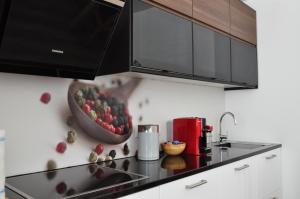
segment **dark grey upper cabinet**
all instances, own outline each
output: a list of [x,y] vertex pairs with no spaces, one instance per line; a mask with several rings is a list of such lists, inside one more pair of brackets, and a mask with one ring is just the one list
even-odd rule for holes
[[258,84],[258,77],[257,56],[257,49],[255,46],[236,40],[232,39],[231,42],[231,54],[232,76],[232,82],[250,86],[257,86]]
[[193,72],[193,59],[192,36],[192,22],[140,1],[133,1],[133,65],[139,67],[152,69],[165,72],[178,73],[192,76]]
[[121,14],[100,68],[97,72],[98,75],[103,75],[127,72],[150,74],[164,76],[213,82],[232,85],[230,89],[249,88],[255,88],[257,84],[257,66],[256,47],[233,40],[231,45],[231,39],[226,35],[212,30],[185,18],[180,17],[152,5],[142,0],[125,1],[126,3]]
[[230,38],[228,37],[196,24],[193,25],[194,45],[194,74],[196,78],[199,77],[219,80],[222,81],[231,81],[230,58]]

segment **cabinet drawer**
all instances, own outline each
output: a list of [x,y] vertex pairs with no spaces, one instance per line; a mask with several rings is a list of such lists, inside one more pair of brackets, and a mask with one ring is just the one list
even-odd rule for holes
[[159,197],[159,187],[155,187],[155,188],[148,189],[144,191],[139,192],[137,193],[122,197],[119,199],[158,199]]
[[259,188],[259,192],[260,196],[264,196],[274,192],[275,191],[281,188],[281,156],[280,149],[277,149],[263,154],[259,156],[259,181],[260,185]]
[[160,198],[164,199],[167,198],[177,199],[188,198],[199,198],[199,197],[207,199],[214,199],[218,198],[218,182],[220,178],[221,174],[219,168],[211,170],[185,178],[160,186]]
[[230,199],[257,199],[258,194],[257,193],[257,161],[256,157],[246,159],[227,165],[222,168],[222,175],[220,187],[220,193],[219,198]]

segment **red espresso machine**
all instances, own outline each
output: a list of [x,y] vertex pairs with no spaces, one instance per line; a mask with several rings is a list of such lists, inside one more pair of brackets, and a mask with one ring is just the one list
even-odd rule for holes
[[206,124],[206,118],[203,118],[192,117],[188,118],[178,118],[173,120],[173,140],[177,140],[186,143],[186,148],[184,153],[188,154],[197,155],[205,155],[211,152],[211,147],[210,149],[207,145],[207,134],[212,132],[213,128],[212,126]]

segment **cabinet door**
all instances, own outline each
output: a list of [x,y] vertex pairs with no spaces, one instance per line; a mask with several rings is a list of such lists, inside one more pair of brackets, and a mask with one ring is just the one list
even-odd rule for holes
[[231,81],[230,56],[230,41],[229,37],[222,35],[218,33],[196,24],[195,23],[193,28],[194,36],[194,75],[196,76],[214,79],[225,81]]
[[256,11],[251,8],[239,0],[230,0],[230,12],[231,20],[230,18],[231,24],[231,28],[230,30],[231,34],[241,39],[249,42],[255,45],[256,45],[257,41],[256,26]]
[[168,183],[161,186],[160,187],[160,198],[165,199],[169,198],[176,199],[188,198],[189,199],[203,198],[208,199],[218,199],[218,182],[222,173],[218,172],[221,170],[218,168],[198,174]]
[[134,12],[133,17],[133,62],[135,66],[159,70],[166,72],[171,72],[192,75],[193,71],[192,44],[192,22],[152,6],[140,1],[134,0],[133,7]]
[[182,13],[189,16],[192,16],[193,2],[193,0],[152,0],[152,1],[160,4],[166,7],[171,9]]
[[281,160],[280,149],[277,149],[263,154],[259,156],[259,184],[260,182],[259,188],[259,192],[260,196],[264,196],[269,195],[277,190],[281,190]]
[[194,18],[202,22],[221,30],[228,33],[230,32],[230,13],[229,0],[193,0],[193,18]]
[[144,191],[139,192],[137,193],[122,197],[119,199],[159,199],[159,187],[155,187],[155,188],[148,189]]
[[258,84],[258,78],[257,57],[257,50],[255,46],[237,40],[231,39],[231,62],[232,78],[232,82],[252,86],[257,86]]
[[220,185],[219,197],[225,199],[257,199],[257,162],[255,158],[250,158],[240,161],[227,165],[222,168],[222,177],[220,180]]

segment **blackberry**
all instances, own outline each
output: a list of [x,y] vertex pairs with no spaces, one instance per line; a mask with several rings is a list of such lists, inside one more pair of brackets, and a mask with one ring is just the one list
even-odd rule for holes
[[112,106],[111,111],[112,115],[116,116],[117,114],[118,116],[119,110],[118,106],[114,105],[116,106]]
[[110,156],[114,159],[116,155],[116,151],[115,150],[111,150],[109,153],[109,157]]
[[128,134],[130,129],[129,128],[127,125],[124,127],[124,134]]
[[126,143],[123,148],[123,152],[125,156],[126,155],[127,156],[130,152],[129,148],[127,143]]
[[118,127],[119,125],[119,123],[117,119],[114,119],[112,122],[112,123],[114,127]]
[[113,97],[108,97],[107,99],[107,103],[109,106],[113,106],[114,102],[113,98],[114,99]]
[[122,116],[119,116],[118,121],[119,126],[126,124],[124,122],[124,120]]

